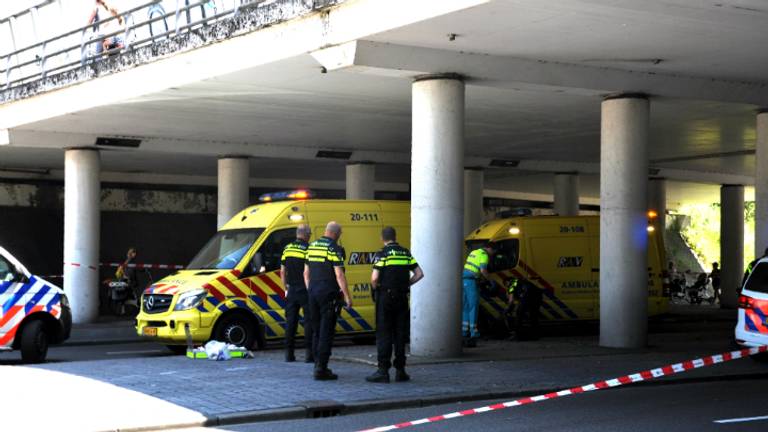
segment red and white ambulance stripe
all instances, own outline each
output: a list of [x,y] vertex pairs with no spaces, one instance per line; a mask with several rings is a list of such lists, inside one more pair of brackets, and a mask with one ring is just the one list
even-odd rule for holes
[[681,373],[695,369],[713,365],[751,356],[760,353],[768,352],[768,345],[754,348],[748,348],[696,359],[619,377],[565,390],[496,404],[432,417],[364,430],[363,432],[382,432],[400,429],[462,417],[519,406],[552,399],[640,382]]

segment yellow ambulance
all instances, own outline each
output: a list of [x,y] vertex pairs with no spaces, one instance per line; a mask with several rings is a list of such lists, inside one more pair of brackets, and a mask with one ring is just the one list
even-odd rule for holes
[[[600,262],[599,239],[599,216],[562,217],[558,216],[525,216],[494,220],[483,225],[466,237],[467,250],[472,250],[489,241],[496,243],[499,249],[489,266],[492,277],[502,289],[492,292],[484,289],[481,293],[481,331],[489,326],[496,328],[503,327],[499,324],[504,318],[506,299],[505,289],[513,278],[526,278],[544,290],[541,319],[558,321],[573,320],[599,320],[599,266]],[[663,282],[663,276],[665,257],[663,240],[649,224],[648,271],[648,304],[649,316],[667,312],[668,298]]]
[[[295,200],[291,198],[307,198],[307,193],[298,192],[279,197],[268,196],[263,200],[274,201],[246,208],[236,215],[218,231],[186,268],[159,281],[146,289],[142,296],[142,306],[136,322],[138,334],[168,345],[174,351],[184,351],[187,327],[194,343],[202,343],[213,339],[251,348],[255,344],[262,346],[267,340],[283,338],[285,328],[285,294],[279,272],[282,249],[294,239],[297,225],[306,222],[312,229],[312,240],[321,237],[327,222],[334,220],[342,224],[343,232],[339,242],[346,252],[345,266],[354,308],[343,310],[337,324],[337,332],[345,334],[364,334],[374,331],[375,323],[370,281],[373,256],[382,246],[380,239],[381,228],[388,225],[396,228],[400,242],[407,247],[410,239],[410,207],[408,202],[378,201]],[[288,201],[276,201],[285,197]]]

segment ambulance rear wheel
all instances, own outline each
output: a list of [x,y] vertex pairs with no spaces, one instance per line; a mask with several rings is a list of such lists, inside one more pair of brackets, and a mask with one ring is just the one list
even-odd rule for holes
[[36,320],[28,323],[22,328],[20,343],[22,361],[25,363],[40,363],[44,361],[47,355],[48,347],[48,336],[45,331],[44,325],[42,321]]
[[247,349],[252,349],[257,340],[258,324],[244,314],[237,313],[223,316],[219,321],[214,332],[214,338],[215,340],[243,347]]

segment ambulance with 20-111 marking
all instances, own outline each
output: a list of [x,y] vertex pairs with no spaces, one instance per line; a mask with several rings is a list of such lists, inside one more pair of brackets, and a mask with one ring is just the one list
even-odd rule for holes
[[[284,247],[295,239],[296,226],[307,223],[312,231],[312,240],[319,238],[328,222],[333,220],[342,224],[343,230],[339,243],[346,251],[345,268],[354,307],[342,310],[337,322],[336,333],[352,335],[368,335],[375,330],[374,304],[372,300],[370,280],[374,254],[381,248],[380,233],[384,226],[395,226],[401,244],[408,247],[410,236],[410,206],[408,202],[382,201],[312,200],[308,191],[294,191],[290,193],[269,194],[262,197],[263,204],[252,206],[241,211],[222,227],[185,269],[168,276],[146,289],[142,296],[141,309],[136,321],[138,334],[165,344],[174,352],[185,351],[187,328],[193,343],[203,343],[212,339],[250,348],[254,345],[263,346],[266,341],[285,337],[285,294],[280,275],[280,260]],[[298,330],[303,335],[303,321]]]
[[29,272],[16,258],[0,246],[0,351],[20,350],[24,363],[39,363],[46,359],[49,344],[61,343],[69,338],[72,320],[68,299],[61,288]]

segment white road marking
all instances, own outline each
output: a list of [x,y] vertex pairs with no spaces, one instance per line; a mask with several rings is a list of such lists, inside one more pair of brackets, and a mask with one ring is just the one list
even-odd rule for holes
[[141,354],[145,354],[162,352],[165,350],[155,349],[153,350],[141,350],[125,351],[121,351],[107,352],[106,355],[126,355]]
[[760,416],[756,417],[752,417],[738,418],[729,419],[715,420],[714,423],[724,424],[733,423],[749,422],[756,421],[768,420],[768,416]]
[[178,372],[176,371],[168,371],[166,372],[162,372],[158,374],[160,375],[170,375],[175,374]]
[[224,369],[227,371],[241,371],[250,369],[250,367],[232,367],[234,368],[230,368]]

